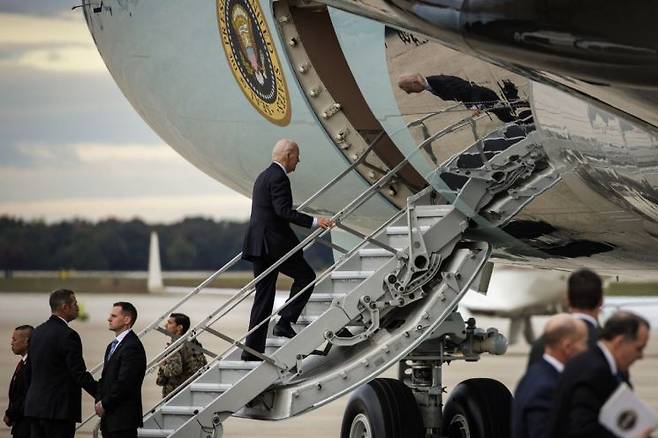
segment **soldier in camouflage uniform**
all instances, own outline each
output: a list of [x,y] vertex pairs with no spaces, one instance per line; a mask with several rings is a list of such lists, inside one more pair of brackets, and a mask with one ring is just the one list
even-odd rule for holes
[[[199,369],[207,364],[201,345],[196,339],[184,343],[183,347],[174,353],[161,364],[159,368],[156,384],[163,387],[162,392],[165,397],[191,376]],[[172,340],[176,340],[185,333],[186,333],[190,326],[190,320],[187,315],[180,313],[172,313],[165,324],[165,330],[172,336]]]

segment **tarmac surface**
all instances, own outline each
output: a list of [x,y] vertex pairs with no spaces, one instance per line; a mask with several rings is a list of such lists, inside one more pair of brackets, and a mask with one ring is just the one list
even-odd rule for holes
[[[90,369],[100,361],[107,345],[114,337],[107,329],[106,319],[114,301],[129,301],[136,305],[139,315],[135,330],[139,331],[175,303],[183,295],[167,293],[168,294],[136,295],[78,294],[78,300],[89,315],[87,322],[75,321],[71,324],[81,335],[86,363]],[[349,396],[345,396],[325,406],[299,417],[277,422],[268,422],[240,419],[230,419],[225,424],[224,437],[260,438],[265,437],[295,437],[334,438],[339,436],[343,412]],[[38,325],[49,317],[48,293],[1,293],[0,298],[0,307],[3,313],[0,323],[0,334],[6,341],[0,353],[0,408],[6,409],[9,381],[18,359],[10,351],[10,338],[14,327],[23,324]],[[484,355],[480,361],[475,363],[454,362],[444,367],[443,383],[449,390],[462,380],[475,377],[487,377],[499,380],[513,390],[525,369],[527,359],[528,345],[523,342],[510,347],[507,354],[503,356]],[[632,379],[637,395],[658,410],[658,330],[653,330],[644,358],[635,364],[631,370]],[[225,302],[228,296],[224,294],[198,296],[179,310],[191,316],[193,325],[215,308]],[[213,327],[229,335],[238,337],[246,331],[250,306],[248,302],[240,305]],[[142,390],[144,409],[151,407],[160,399],[160,387],[155,386],[155,373],[146,376]],[[148,357],[152,357],[163,348],[167,340],[163,335],[156,333],[143,338]],[[505,333],[510,323],[503,319],[479,318],[478,326],[484,328],[493,326]],[[653,327],[658,327],[658,306],[648,305],[634,308],[652,321]],[[228,345],[205,335],[201,339],[203,346],[212,351],[223,352]],[[83,392],[83,419],[93,412],[93,400]],[[90,437],[95,419],[81,429],[75,436]],[[540,333],[545,318],[537,317],[532,319],[536,333]],[[0,437],[10,437],[9,429],[3,423],[0,429]],[[395,377],[398,371],[396,367],[385,372],[382,376]]]

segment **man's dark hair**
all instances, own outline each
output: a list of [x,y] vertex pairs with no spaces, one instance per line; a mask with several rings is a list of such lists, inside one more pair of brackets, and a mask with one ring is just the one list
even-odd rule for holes
[[611,316],[606,322],[600,334],[601,339],[609,341],[620,335],[624,336],[625,338],[633,340],[637,339],[640,325],[644,325],[648,329],[650,329],[650,325],[648,321],[639,315],[625,311],[620,311]]
[[133,326],[136,320],[138,315],[137,310],[134,305],[128,302],[117,302],[112,305],[116,307],[121,307],[123,315],[129,315],[131,319],[130,326],[131,327]]
[[569,304],[572,308],[581,309],[594,309],[601,305],[603,296],[602,283],[601,279],[597,274],[590,270],[586,269],[581,269],[571,274],[568,280],[568,298]]
[[63,306],[72,302],[72,298],[74,294],[73,290],[65,289],[57,289],[50,294],[49,300],[49,304],[52,312],[55,312]]
[[27,341],[29,345],[29,339],[31,338],[34,327],[30,325],[20,325],[13,330],[18,331],[25,331],[27,335],[28,340]]
[[170,317],[174,319],[174,320],[177,325],[182,325],[183,329],[182,333],[186,333],[188,330],[191,324],[190,322],[190,318],[186,315],[181,313],[172,313],[171,312]]

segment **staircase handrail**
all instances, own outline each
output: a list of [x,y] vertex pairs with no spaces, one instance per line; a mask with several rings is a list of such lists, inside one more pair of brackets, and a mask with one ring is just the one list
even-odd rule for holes
[[[330,231],[326,229],[318,228],[266,270],[243,287],[212,313],[185,334],[172,342],[163,350],[147,363],[147,373],[151,372],[172,354],[179,350],[187,342],[195,339],[209,327],[214,324],[252,294],[254,285],[277,268],[300,249],[304,249]],[[379,179],[332,217],[333,222],[339,223],[347,217],[373,196],[404,166],[420,151],[428,144],[464,126],[469,125],[483,116],[482,114],[472,114],[453,123],[431,135],[423,141],[410,153]],[[138,334],[140,337],[156,328],[172,311],[198,293],[206,286],[240,260],[242,253],[240,253],[184,297],[166,313],[162,315]],[[357,166],[368,154],[386,132],[382,130],[370,144],[364,153],[347,168],[301,204],[298,208],[303,208],[334,185]],[[303,293],[305,288],[289,300],[279,309],[274,312],[265,320],[244,335],[241,340],[267,322],[282,309]],[[76,429],[80,428],[96,415],[91,413]],[[104,363],[100,363],[90,372],[95,373],[102,367]],[[232,350],[235,346],[235,342],[228,349]],[[218,355],[212,362],[222,356]]]

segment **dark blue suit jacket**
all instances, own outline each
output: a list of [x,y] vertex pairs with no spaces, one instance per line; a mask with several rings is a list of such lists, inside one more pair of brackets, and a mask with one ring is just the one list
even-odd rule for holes
[[141,390],[146,368],[146,354],[139,337],[131,330],[119,344],[108,360],[108,356],[111,347],[106,348],[104,365],[101,378],[98,384],[98,389],[95,399],[102,402],[105,413],[101,419],[101,430],[105,433],[132,430],[142,426],[142,413]]
[[553,405],[560,374],[549,362],[542,358],[530,367],[517,386],[513,403],[512,418],[512,438],[541,438],[548,437],[550,432],[551,409]]
[[25,371],[27,391],[24,403],[24,416],[49,420],[64,420],[72,422],[81,422],[81,387],[91,395],[95,396],[97,389],[97,383],[87,370],[82,353],[82,344],[79,334],[57,316],[52,315],[49,319],[34,329],[29,345],[27,362]]
[[252,260],[267,256],[271,259],[277,259],[284,255],[300,242],[290,227],[290,222],[311,229],[313,222],[313,217],[299,212],[293,209],[291,188],[289,179],[284,170],[277,163],[273,163],[258,176],[254,184],[252,198],[252,206],[249,225],[243,247],[243,259]]
[[551,437],[560,438],[614,438],[614,435],[598,422],[598,416],[601,408],[620,383],[620,378],[612,375],[607,360],[598,346],[576,356],[567,363],[558,383],[552,414],[551,427],[552,425]]

